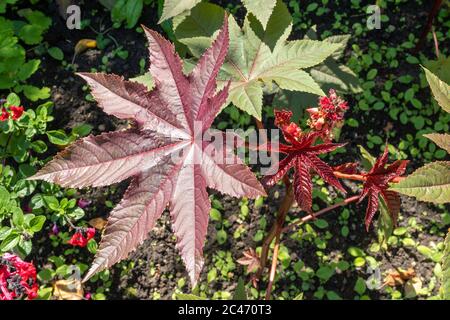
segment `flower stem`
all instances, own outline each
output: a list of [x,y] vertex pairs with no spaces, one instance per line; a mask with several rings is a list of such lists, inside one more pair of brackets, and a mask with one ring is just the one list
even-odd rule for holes
[[273,252],[271,269],[270,270],[268,286],[266,290],[266,293],[265,300],[270,300],[271,296],[272,289],[275,277],[279,250],[280,241],[280,237],[282,228],[281,227],[283,226],[278,226],[278,228],[276,234],[275,242]]
[[291,184],[287,190],[286,194],[281,203],[279,208],[277,218],[263,242],[262,247],[260,259],[260,266],[256,274],[256,279],[260,279],[265,268],[267,263],[268,253],[269,253],[270,245],[275,237],[276,237],[277,233],[281,233],[282,227],[285,221],[286,216],[294,201],[294,194],[292,185]]
[[[363,182],[366,181],[366,177],[364,175],[358,174],[348,174],[342,173],[338,171],[333,171],[333,173],[337,178],[350,180],[361,181]],[[397,183],[401,181],[405,177],[395,177],[389,182]]]
[[343,206],[356,201],[359,199],[359,195],[355,195],[355,196],[350,197],[341,202],[335,204],[321,210],[303,217],[300,219],[288,225],[281,230],[283,232],[287,232],[291,230],[297,226],[316,218],[317,217],[325,213],[335,209],[339,207]]

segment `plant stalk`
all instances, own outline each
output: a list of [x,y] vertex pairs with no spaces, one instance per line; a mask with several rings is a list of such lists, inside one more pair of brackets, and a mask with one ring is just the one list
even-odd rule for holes
[[355,195],[346,199],[341,202],[335,204],[316,212],[303,217],[300,219],[288,225],[282,229],[282,233],[290,231],[297,226],[314,219],[323,214],[330,211],[342,206],[344,206],[350,203],[354,202],[358,200],[360,196],[359,195]]
[[417,53],[421,49],[425,42],[426,38],[428,34],[432,28],[433,22],[435,17],[439,11],[440,8],[443,2],[443,0],[435,0],[433,5],[429,13],[428,17],[427,22],[421,34],[414,50]]
[[275,278],[277,265],[278,257],[280,242],[280,238],[282,230],[282,226],[278,226],[278,228],[276,234],[275,242],[274,247],[272,259],[272,263],[269,275],[269,279],[268,286],[266,290],[266,293],[265,300],[270,300],[274,281]]

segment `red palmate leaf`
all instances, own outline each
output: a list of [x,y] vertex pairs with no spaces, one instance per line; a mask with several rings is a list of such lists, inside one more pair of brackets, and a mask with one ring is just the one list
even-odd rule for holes
[[[111,213],[95,259],[85,279],[127,257],[146,237],[165,208],[169,204],[174,231],[178,240],[178,247],[192,282],[196,283],[203,264],[203,246],[205,241],[210,208],[207,186],[234,196],[258,197],[266,192],[248,167],[234,154],[234,150],[226,147],[225,141],[220,145],[204,143],[202,137],[215,130],[208,129],[227,98],[228,86],[216,93],[216,77],[228,50],[228,27],[226,18],[224,25],[213,44],[205,53],[190,75],[183,75],[181,60],[170,43],[157,33],[144,27],[149,42],[150,58],[150,70],[155,82],[155,90],[148,92],[145,86],[125,80],[119,76],[87,73],[80,74],[88,83],[100,107],[107,113],[122,119],[129,119],[135,122],[137,129],[103,134],[95,137],[91,136],[78,141],[57,156],[30,179],[40,179],[71,187],[104,186],[132,177],[131,183],[120,203]],[[225,156],[230,161],[221,161],[213,154]]]
[[247,270],[250,272],[256,272],[260,267],[260,259],[258,255],[254,249],[253,248],[249,248],[249,249],[243,252],[243,257],[239,258],[237,262],[242,265],[247,266]]
[[362,192],[359,199],[360,203],[364,198],[368,197],[368,207],[367,205],[365,220],[366,230],[368,230],[375,214],[379,206],[379,196],[381,196],[385,202],[390,215],[395,225],[397,220],[400,209],[400,197],[396,192],[388,190],[390,181],[404,174],[409,160],[398,160],[387,166],[388,158],[388,150],[387,143],[381,157],[377,158],[373,166],[369,172],[362,175],[366,178],[365,179]]
[[289,144],[279,144],[279,152],[286,154],[286,157],[278,163],[278,169],[276,173],[264,177],[263,182],[264,186],[270,186],[278,182],[293,166],[295,170],[293,187],[295,198],[300,208],[311,213],[312,199],[312,184],[311,171],[315,171],[320,176],[328,183],[345,193],[346,192],[333,172],[333,168],[319,158],[317,155],[330,152],[345,144],[329,143],[315,144],[318,137],[321,137],[321,132],[309,131],[311,132],[302,132],[298,126],[290,121],[292,114],[290,111],[276,111],[275,112],[275,124],[279,126],[286,140]]

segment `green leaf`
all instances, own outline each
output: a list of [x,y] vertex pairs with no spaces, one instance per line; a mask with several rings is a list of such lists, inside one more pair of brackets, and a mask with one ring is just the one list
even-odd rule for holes
[[31,143],[31,147],[35,152],[40,154],[46,152],[48,148],[45,142],[41,140],[36,140]]
[[326,229],[329,225],[327,221],[323,219],[316,219],[318,220],[314,220],[314,225],[319,228],[322,229]]
[[125,11],[127,23],[127,28],[133,28],[136,24],[141,15],[143,7],[143,0],[128,0],[125,7]]
[[79,137],[84,137],[90,134],[93,128],[91,125],[87,124],[82,124],[77,126],[72,129],[72,134],[73,134]]
[[[190,11],[189,15],[183,16],[182,20],[178,21],[177,25],[174,26],[176,38],[183,43],[185,42],[181,40],[194,39],[194,43],[198,41],[203,44],[199,46],[201,51],[193,50],[198,57],[211,43],[211,38],[222,26],[225,13],[225,10],[221,7],[217,5],[203,2],[198,4]],[[191,50],[193,49],[189,46]]]
[[0,185],[0,209],[7,207],[8,204],[10,200],[10,194],[6,188]]
[[350,255],[354,257],[361,257],[365,256],[365,255],[364,251],[359,248],[355,247],[349,247],[347,250]]
[[20,99],[18,95],[12,92],[13,93],[8,94],[6,101],[8,106],[20,106]]
[[433,133],[429,134],[424,134],[424,136],[431,140],[437,145],[441,148],[447,151],[447,153],[450,153],[450,135],[448,134],[444,134]]
[[16,209],[18,210],[14,210],[12,217],[12,221],[15,227],[19,227],[23,225],[24,221],[24,216],[22,210],[19,208]]
[[130,78],[130,82],[131,81],[137,82],[146,86],[149,91],[150,91],[153,89],[154,85],[154,81],[150,72],[148,72],[144,74],[136,77],[134,78]]
[[245,288],[245,283],[243,279],[241,278],[239,278],[238,283],[233,296],[233,300],[248,300]]
[[34,232],[39,232],[42,228],[46,220],[46,217],[42,215],[38,216],[37,216],[32,219],[31,220],[29,224],[29,229]]
[[429,70],[440,79],[445,82],[445,83],[450,84],[450,56],[446,57],[442,52],[437,60],[429,60],[424,62],[425,67]]
[[287,90],[307,92],[321,96],[324,96],[325,94],[320,87],[314,80],[307,72],[301,70],[297,70],[290,68],[278,68],[270,71],[265,75],[264,81],[274,81],[278,84],[280,88]]
[[25,240],[22,238],[20,238],[18,246],[19,252],[25,256],[30,254],[32,249],[32,244],[31,240]]
[[438,103],[446,112],[450,113],[450,86],[444,82],[439,79],[439,78],[426,68],[422,67],[425,71],[426,77],[435,98]]
[[278,69],[303,68],[308,68],[319,64],[339,48],[338,44],[331,43],[324,41],[322,41],[304,39],[300,40],[290,41],[274,55],[271,58],[263,67],[262,74],[274,72]]
[[334,275],[334,271],[331,267],[327,266],[321,266],[316,272],[316,276],[324,282],[326,282]]
[[354,288],[355,292],[356,292],[360,295],[364,294],[366,290],[366,286],[365,281],[361,278],[359,276],[355,284]]
[[255,33],[259,38],[262,41],[272,50],[276,50],[277,43],[279,47],[283,46],[292,30],[292,18],[286,5],[283,1],[280,0],[276,1],[276,5],[273,9],[269,19],[267,25],[263,25],[252,13],[246,16],[249,21],[250,26]]
[[252,116],[258,119],[261,119],[262,105],[263,91],[261,86],[255,81],[233,88],[229,93],[229,100],[235,105],[245,111]]
[[42,34],[42,30],[39,26],[27,24],[28,25],[25,25],[20,29],[18,34],[21,39],[28,45],[35,45],[40,43],[43,39]]
[[60,48],[56,47],[52,47],[48,49],[48,52],[50,56],[57,60],[61,60],[60,61],[64,59],[64,54],[62,50]]
[[[308,74],[299,69],[311,67],[320,63],[341,46],[336,44],[312,40],[301,40],[285,42],[286,30],[290,31],[290,27],[286,28],[285,33],[277,39],[277,46],[272,52],[269,47],[261,38],[262,34],[253,30],[251,26],[251,19],[246,18],[242,30],[238,25],[231,14],[229,18],[230,47],[224,64],[219,75],[219,85],[223,86],[231,79],[231,85],[228,100],[238,107],[256,118],[261,120],[261,115],[263,91],[263,84],[270,90],[273,81],[281,88],[308,92],[320,95],[325,94]],[[188,25],[188,21],[193,21],[188,17],[178,25],[176,32],[179,41],[187,45],[191,52],[198,58],[212,41],[211,34],[216,32],[212,29],[217,27],[218,22],[207,15],[202,17],[202,25],[208,26],[205,30],[190,22],[193,31],[186,32],[184,27]],[[214,5],[203,3],[196,7],[206,11],[207,6],[213,12]],[[269,21],[267,29],[271,26]],[[272,38],[271,43],[275,43]]]
[[32,60],[30,60],[24,64],[20,66],[19,72],[18,72],[17,76],[19,80],[23,81],[27,79],[33,74],[36,72],[39,67],[40,63],[40,60],[34,59]]
[[191,9],[202,0],[182,0],[184,1],[176,0],[165,0],[164,3],[163,11],[160,19],[157,24],[159,24],[166,20],[176,16],[182,13]]
[[20,240],[20,235],[15,233],[12,233],[5,238],[0,245],[0,251],[5,252],[9,251],[16,247]]
[[220,222],[222,218],[221,219],[221,215],[220,211],[214,208],[213,207],[210,211],[210,217],[212,221]]
[[38,272],[37,276],[40,281],[43,281],[48,282],[52,280],[52,273],[53,273],[51,269],[42,269],[42,270]]
[[188,294],[178,293],[179,294],[175,294],[177,300],[206,300],[205,298],[192,294]]
[[62,130],[52,130],[46,132],[48,138],[51,143],[58,145],[64,146],[70,143],[71,141],[70,137]]
[[93,239],[90,239],[87,244],[87,248],[90,253],[95,254],[96,254],[97,250],[98,250],[98,246],[97,242]]
[[226,242],[227,238],[227,234],[225,230],[223,229],[219,230],[218,230],[216,235],[217,241],[220,245],[224,244]]
[[263,27],[264,28],[266,28],[268,22],[277,1],[275,0],[242,0],[242,2],[246,8],[248,12],[250,12],[259,20]]
[[48,208],[54,211],[58,211],[59,209],[59,202],[56,197],[52,196],[44,196],[43,198],[45,203]]
[[50,97],[50,88],[46,87],[44,87],[40,89],[34,86],[28,85],[23,85],[22,88],[26,97],[32,101],[36,101],[42,99],[46,99]]
[[375,163],[376,159],[376,158],[371,155],[363,146],[359,145],[358,144],[358,149],[359,147],[360,151],[362,158],[362,164],[365,170],[368,170],[372,168]]
[[[322,41],[338,45],[338,49],[322,63],[311,68],[309,72],[316,83],[318,83],[322,90],[326,93],[331,89],[335,89],[339,92],[346,93],[358,93],[362,91],[359,80],[355,73],[347,66],[337,61],[343,56],[350,35],[338,35],[330,36]],[[310,106],[317,104],[317,96],[313,94],[302,92],[290,92],[286,95],[285,91],[281,94],[276,96],[277,102],[281,97],[283,103],[283,96],[287,97],[289,101],[284,106],[290,108],[294,114],[294,120],[299,120],[303,115],[301,111]],[[306,39],[317,40],[318,38],[313,26],[308,32]]]
[[436,162],[430,163],[420,168],[396,184],[391,184],[390,190],[392,190],[406,195],[415,197],[419,200],[437,203],[445,203],[450,202],[450,162],[445,161]]
[[442,264],[442,285],[440,290],[441,292],[442,298],[445,300],[450,300],[450,232],[448,232],[444,242],[445,245],[444,252],[441,264]]
[[22,9],[17,12],[19,16],[23,17],[27,19],[29,23],[38,27],[42,30],[42,32],[49,28],[51,26],[52,20],[43,13],[39,11],[35,10],[31,10],[30,8],[25,8],[27,9]]

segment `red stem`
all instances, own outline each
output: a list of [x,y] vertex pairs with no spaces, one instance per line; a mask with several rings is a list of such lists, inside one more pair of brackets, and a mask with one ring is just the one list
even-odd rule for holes
[[274,281],[276,273],[276,271],[278,256],[280,242],[281,226],[279,226],[279,230],[277,230],[274,248],[273,251],[272,263],[269,275],[269,281],[268,286],[266,292],[265,300],[270,300]]
[[301,218],[301,219],[294,222],[285,227],[280,231],[284,232],[287,232],[297,226],[316,218],[321,215],[337,208],[348,204],[354,202],[358,200],[360,196],[356,195],[348,198],[343,201],[330,206],[319,211],[315,213],[310,214]]
[[[363,181],[362,182],[366,181],[366,177],[364,175],[358,174],[348,174],[342,173],[338,171],[334,171],[333,173],[337,178],[344,179],[359,181]],[[405,177],[395,177],[395,178],[390,181],[390,182],[397,183],[401,181]]]
[[426,39],[426,38],[432,27],[433,21],[439,10],[443,2],[443,0],[435,0],[430,12],[429,13],[426,25],[421,34],[418,42],[416,45],[415,49],[414,49],[416,53],[421,49]]

